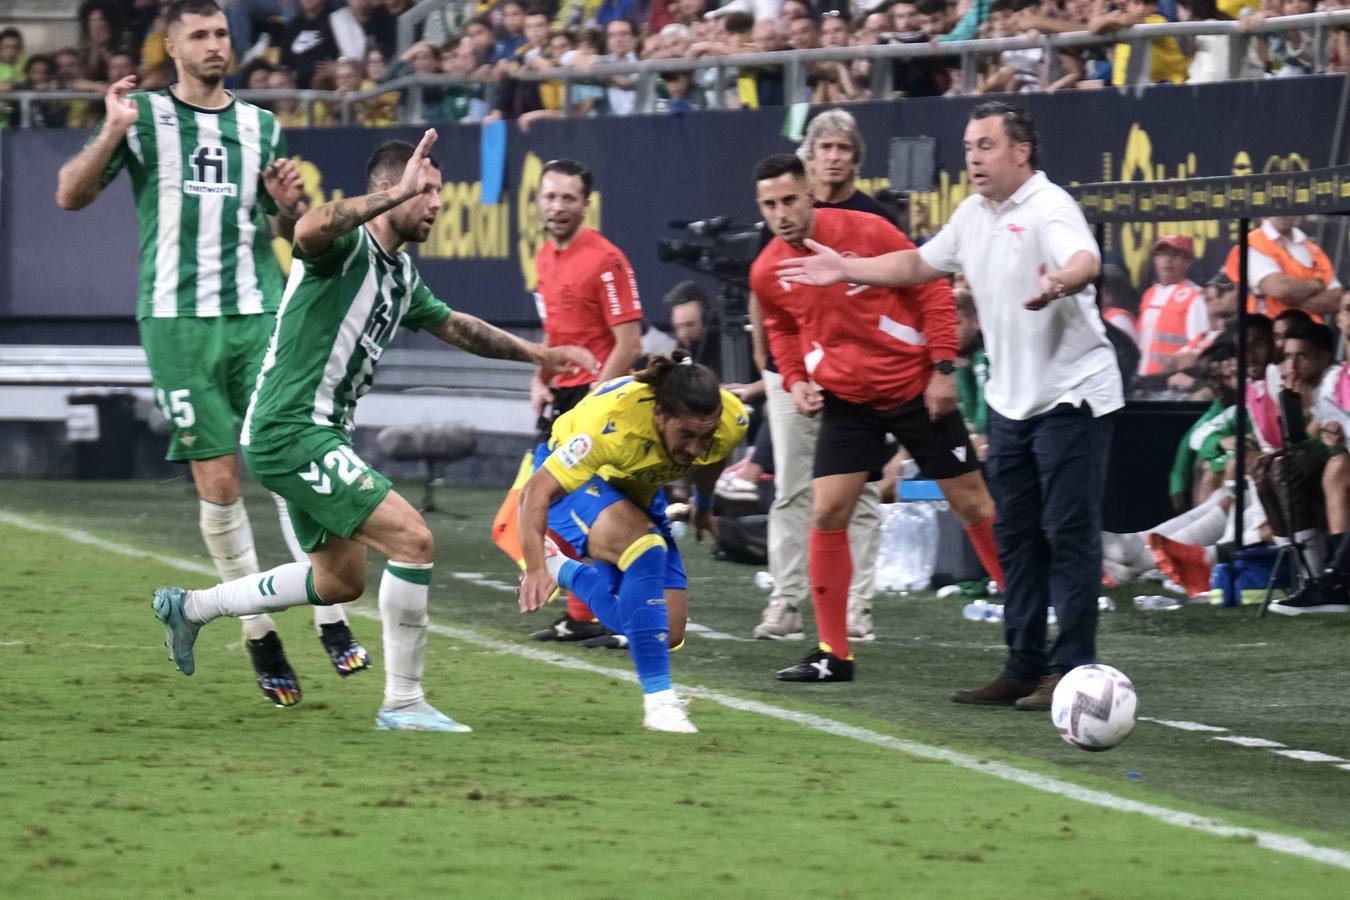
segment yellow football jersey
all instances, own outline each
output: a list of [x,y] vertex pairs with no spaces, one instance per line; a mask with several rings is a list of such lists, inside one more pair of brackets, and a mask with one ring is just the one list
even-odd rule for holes
[[629,376],[607,382],[554,422],[548,447],[550,455],[542,464],[569,493],[578,489],[592,477],[597,475],[645,509],[662,486],[689,473],[693,468],[723,460],[745,437],[749,420],[741,400],[722,389],[722,415],[710,449],[691,465],[679,465],[668,457],[653,420],[653,389]]

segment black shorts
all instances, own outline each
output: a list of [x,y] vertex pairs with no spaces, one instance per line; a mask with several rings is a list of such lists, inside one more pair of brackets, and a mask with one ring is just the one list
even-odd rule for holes
[[915,461],[923,477],[935,480],[952,478],[980,469],[965,423],[958,411],[954,411],[935,421],[930,420],[922,395],[898,407],[883,412],[866,405],[849,402],[824,392],[824,405],[814,467],[814,477],[861,472],[867,472],[870,480],[878,479],[887,460],[886,437],[893,435]]
[[554,400],[536,422],[538,442],[547,443],[550,438],[553,424],[556,419],[573,408],[588,396],[593,384],[556,388],[552,389]]

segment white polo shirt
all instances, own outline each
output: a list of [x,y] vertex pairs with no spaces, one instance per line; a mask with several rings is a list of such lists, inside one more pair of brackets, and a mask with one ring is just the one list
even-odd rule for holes
[[991,408],[1006,418],[1022,420],[1047,412],[1058,404],[1088,404],[1096,417],[1123,407],[1123,390],[1117,360],[1095,302],[1095,288],[1088,286],[1074,296],[1057,299],[1039,311],[1027,311],[1022,304],[1039,294],[1038,279],[1041,267],[1057,272],[1079,250],[1099,258],[1098,247],[1082,213],[1070,195],[1037,170],[995,213],[985,198],[972,194],[957,207],[944,229],[918,249],[925,263],[943,272],[963,272],[973,291],[990,363],[990,375],[984,395]]

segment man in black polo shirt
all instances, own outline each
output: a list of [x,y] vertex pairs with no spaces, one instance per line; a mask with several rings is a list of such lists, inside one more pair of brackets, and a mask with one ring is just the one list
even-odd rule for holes
[[[800,607],[810,604],[810,584],[807,571],[807,538],[811,521],[813,463],[820,422],[799,414],[768,352],[758,305],[752,299],[751,306],[757,360],[763,372],[769,436],[773,444],[775,498],[769,514],[768,567],[775,584],[759,625],[752,631],[755,638],[778,640],[803,638]],[[865,147],[853,116],[842,109],[829,109],[811,120],[798,152],[805,162],[817,208],[842,208],[875,214],[896,225],[887,208],[855,187]],[[849,589],[849,636],[851,640],[874,640],[871,606],[881,531],[879,487],[871,482],[861,495],[849,526],[849,538],[855,573]],[[764,229],[765,245],[772,237],[771,231]]]

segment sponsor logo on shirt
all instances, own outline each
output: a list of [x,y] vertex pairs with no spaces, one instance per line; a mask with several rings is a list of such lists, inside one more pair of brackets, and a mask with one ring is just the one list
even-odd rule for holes
[[607,423],[602,431],[602,435],[607,434],[613,433],[617,430],[616,423],[612,420],[607,422]]
[[1007,227],[1009,231],[1016,236],[1020,240],[1027,229],[1023,226],[1013,223],[1009,223]]
[[591,451],[594,443],[588,434],[579,434],[572,438],[566,446],[557,451],[559,461],[567,468],[572,468],[579,464]]
[[610,309],[610,314],[616,316],[621,314],[621,307],[613,273],[605,270],[600,276],[605,290]]
[[192,154],[190,162],[194,178],[183,183],[183,193],[201,196],[237,196],[237,186],[227,181],[228,157],[225,148],[219,145],[200,145]]

